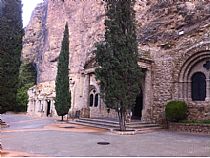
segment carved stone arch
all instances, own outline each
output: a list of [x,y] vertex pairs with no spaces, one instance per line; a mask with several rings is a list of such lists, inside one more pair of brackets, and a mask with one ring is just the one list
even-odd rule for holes
[[[177,99],[190,100],[191,100],[191,78],[194,73],[200,71],[206,75],[207,76],[209,76],[209,72],[203,68],[203,65],[205,61],[209,61],[210,59],[210,42],[206,42],[205,44],[195,46],[187,50],[179,60],[174,70],[174,76],[175,94],[177,98]],[[210,97],[208,94],[207,99]],[[209,80],[209,78],[206,79]],[[199,68],[198,66],[199,64]]]
[[90,85],[89,88],[89,93],[93,90],[95,89],[96,91],[96,87],[94,85]]
[[209,51],[197,52],[197,54],[195,54],[192,56],[186,61],[181,69],[180,73],[179,74],[179,81],[183,82],[189,80],[190,77],[189,76],[192,69],[196,64],[205,60],[209,58],[210,58],[210,49]]
[[198,57],[202,54],[205,53],[203,54],[208,54],[210,51],[210,41],[206,42],[200,43],[192,47],[191,47],[184,52],[180,58],[178,58],[177,62],[175,63],[177,63],[174,69],[173,74],[173,78],[174,82],[178,82],[181,74],[180,72],[182,69],[188,65],[188,63],[197,57]]

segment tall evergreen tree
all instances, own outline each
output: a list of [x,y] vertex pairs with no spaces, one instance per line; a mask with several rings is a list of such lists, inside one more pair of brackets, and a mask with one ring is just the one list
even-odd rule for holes
[[20,67],[20,59],[22,47],[22,38],[23,34],[22,23],[22,7],[21,0],[1,0],[0,7],[0,12],[1,10],[0,17],[0,113],[3,113],[9,110],[13,110],[14,105],[16,105],[16,95],[18,83],[19,65]]
[[55,108],[56,110],[58,115],[61,116],[62,116],[62,122],[63,120],[63,116],[67,114],[70,108],[71,104],[71,94],[69,88],[69,37],[68,24],[65,25],[64,35],[62,43],[61,51],[59,57],[57,74],[56,79],[56,91]]
[[100,44],[95,47],[97,47],[96,54],[96,61],[100,67],[96,69],[96,77],[100,82],[101,92],[105,102],[108,107],[116,109],[118,111],[120,130],[126,130],[125,122],[126,112],[129,108],[130,110],[135,103],[135,101],[137,96],[140,91],[140,81],[143,75],[137,63],[138,59],[138,51],[136,38],[135,25],[135,13],[133,8],[136,0],[105,0],[106,4],[106,17],[105,24],[106,28],[105,35],[105,41]]

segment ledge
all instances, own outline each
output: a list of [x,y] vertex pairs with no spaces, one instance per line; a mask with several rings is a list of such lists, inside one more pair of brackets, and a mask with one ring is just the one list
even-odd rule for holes
[[11,127],[7,124],[0,124],[0,128],[6,128]]
[[118,129],[110,129],[111,132],[119,135],[135,135],[137,131],[132,129],[128,129],[125,131],[121,131]]
[[206,124],[192,123],[194,124],[190,123],[169,123],[169,130],[181,132],[193,133],[198,134],[205,134],[210,135],[210,124]]

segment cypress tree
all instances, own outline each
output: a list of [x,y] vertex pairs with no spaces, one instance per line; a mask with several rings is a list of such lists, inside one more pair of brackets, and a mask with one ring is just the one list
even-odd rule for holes
[[56,79],[56,95],[55,104],[55,108],[57,112],[58,116],[62,116],[62,122],[63,120],[63,116],[67,114],[70,108],[71,104],[71,94],[69,88],[69,68],[68,70],[69,64],[69,37],[68,24],[66,24],[65,27],[64,33],[61,50],[59,57],[57,74]]
[[96,46],[96,61],[99,66],[96,70],[96,77],[100,82],[101,93],[107,106],[116,109],[118,113],[119,118],[120,130],[126,130],[125,121],[126,114],[127,110],[132,108],[135,103],[136,97],[140,90],[140,82],[143,74],[137,63],[138,61],[138,50],[136,38],[135,25],[135,13],[133,9],[135,2],[134,0],[105,0],[106,4],[105,37],[105,41],[101,43]]
[[3,113],[9,110],[13,110],[15,105],[16,105],[16,95],[18,83],[19,68],[20,64],[20,59],[22,47],[22,39],[23,35],[22,22],[22,7],[21,0],[1,0],[0,7],[0,41],[0,97],[0,113]]

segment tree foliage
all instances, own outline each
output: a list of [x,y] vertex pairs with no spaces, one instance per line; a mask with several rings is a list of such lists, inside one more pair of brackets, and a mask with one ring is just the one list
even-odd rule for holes
[[3,113],[9,110],[13,110],[14,109],[14,105],[16,105],[16,95],[18,83],[18,78],[20,62],[20,58],[22,47],[22,38],[23,34],[22,23],[22,7],[21,0],[8,0],[4,1],[1,1],[0,12],[1,10],[0,17],[0,71],[0,113]]
[[69,88],[69,66],[69,36],[68,25],[66,24],[64,32],[64,35],[62,43],[61,51],[59,57],[57,74],[56,79],[56,91],[55,108],[56,110],[58,115],[61,116],[62,116],[62,121],[64,115],[68,114],[71,104],[71,96]]
[[135,102],[137,96],[140,91],[140,82],[143,74],[137,63],[138,59],[138,51],[136,38],[135,25],[135,13],[133,9],[135,2],[134,0],[105,0],[106,4],[106,17],[105,24],[106,28],[105,37],[105,41],[101,43],[96,46],[96,61],[100,67],[96,69],[96,77],[100,82],[101,93],[104,98],[105,102],[108,107],[116,109],[118,111],[120,123],[120,129],[125,131],[125,117],[127,109],[131,109]]
[[19,76],[19,84],[17,92],[17,96],[16,97],[17,103],[14,110],[18,112],[21,111],[27,111],[28,96],[27,92],[29,88],[33,86],[36,82],[36,71],[32,63],[29,63],[25,61],[24,63],[23,61],[20,67]]

